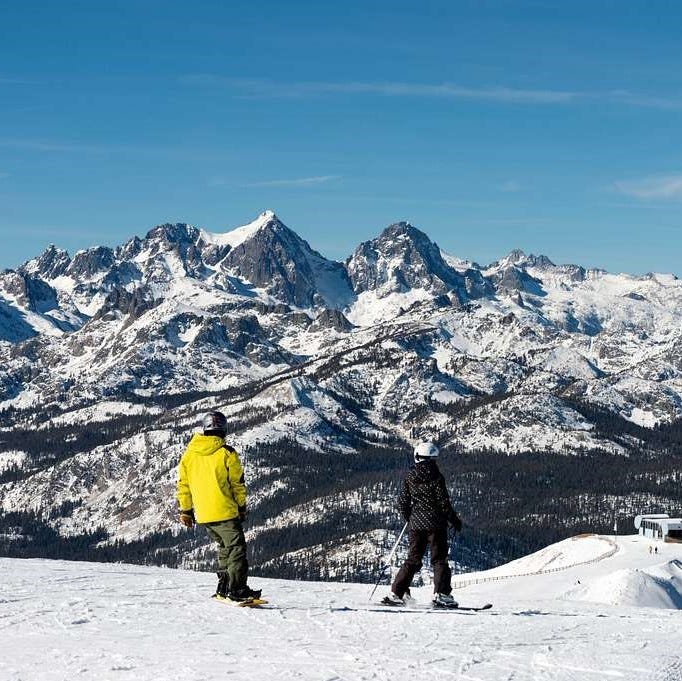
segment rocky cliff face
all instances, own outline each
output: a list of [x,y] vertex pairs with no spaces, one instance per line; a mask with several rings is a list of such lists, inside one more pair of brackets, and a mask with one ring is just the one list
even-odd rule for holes
[[8,299],[15,299],[18,308],[37,313],[45,313],[58,308],[57,294],[54,289],[40,278],[18,272],[5,272],[0,279],[0,284]]
[[262,226],[255,234],[232,249],[221,262],[221,266],[230,270],[256,287],[265,289],[275,297],[300,307],[319,305],[334,307],[338,299],[349,300],[351,295],[347,274],[343,266],[339,263],[328,261],[288,228],[274,215],[264,214],[265,219]]
[[66,271],[71,263],[71,259],[67,252],[58,248],[51,244],[40,256],[30,261],[21,267],[20,271],[27,274],[32,274],[47,280],[51,280],[63,275]]
[[438,294],[463,288],[464,278],[445,263],[438,247],[425,234],[406,222],[401,222],[390,226],[376,239],[362,243],[347,262],[347,267],[354,290],[358,293],[370,290],[382,290],[386,292],[404,292],[413,288],[429,289]]

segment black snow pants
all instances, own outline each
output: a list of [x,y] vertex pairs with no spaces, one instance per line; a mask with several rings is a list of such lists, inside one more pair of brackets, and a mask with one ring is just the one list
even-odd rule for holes
[[432,530],[416,530],[409,528],[409,541],[408,556],[399,571],[393,583],[392,588],[393,593],[402,598],[407,591],[414,576],[422,568],[422,560],[428,544],[431,549],[431,562],[434,572],[434,593],[450,594],[452,590],[451,585],[451,572],[448,561],[448,541],[447,528]]

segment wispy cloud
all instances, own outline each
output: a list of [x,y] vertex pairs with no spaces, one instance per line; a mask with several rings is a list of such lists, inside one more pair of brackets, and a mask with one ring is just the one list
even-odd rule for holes
[[179,80],[186,85],[230,89],[244,97],[266,99],[300,98],[329,95],[372,95],[390,97],[432,98],[486,101],[515,104],[542,104],[549,105],[585,101],[596,101],[635,107],[644,107],[668,110],[682,110],[682,95],[641,93],[622,90],[586,91],[556,88],[518,88],[506,86],[488,86],[470,87],[448,82],[438,83],[415,83],[395,81],[377,82],[351,81],[342,82],[306,81],[279,82],[266,79],[245,79],[206,73],[184,75]]
[[658,199],[669,200],[678,200],[682,199],[682,174],[652,176],[634,180],[620,181],[614,183],[617,190],[623,194],[636,198],[646,200],[654,200]]
[[569,91],[537,89],[520,89],[501,86],[476,88],[462,86],[450,83],[431,84],[398,82],[379,82],[375,83],[358,81],[340,82],[309,81],[284,83],[261,79],[246,79],[232,78],[211,74],[184,75],[180,81],[189,85],[216,87],[228,87],[239,91],[245,96],[257,98],[296,98],[334,94],[359,94],[378,95],[390,97],[419,97],[485,100],[518,103],[556,103],[567,102],[581,96],[581,93]]
[[323,176],[318,176],[299,178],[270,180],[248,183],[241,185],[244,187],[303,187],[314,186],[327,183],[338,179],[342,176],[334,175],[325,175]]
[[[234,185],[244,188],[291,187],[309,187],[324,184],[342,178],[338,175],[324,175],[322,176],[317,176],[298,178],[278,179],[241,183]],[[214,178],[209,181],[209,186],[222,186],[234,184],[234,181],[223,178]]]
[[665,110],[682,110],[682,96],[651,95],[644,93],[636,93],[625,91],[610,91],[594,97],[614,102],[636,107],[651,108]]

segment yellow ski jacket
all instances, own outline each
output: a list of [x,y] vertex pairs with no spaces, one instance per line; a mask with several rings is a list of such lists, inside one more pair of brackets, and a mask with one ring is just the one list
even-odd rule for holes
[[227,446],[221,437],[195,434],[181,458],[178,469],[177,495],[181,511],[193,510],[196,523],[208,523],[228,520],[238,517],[240,512],[246,510],[246,489],[243,470],[238,454]]

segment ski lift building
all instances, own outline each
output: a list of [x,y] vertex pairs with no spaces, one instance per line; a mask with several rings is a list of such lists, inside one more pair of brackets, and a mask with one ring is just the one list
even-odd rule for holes
[[682,541],[682,518],[670,518],[668,514],[651,514],[649,515],[639,515],[635,517],[635,527],[638,531],[640,535],[652,539],[660,539],[664,541]]

